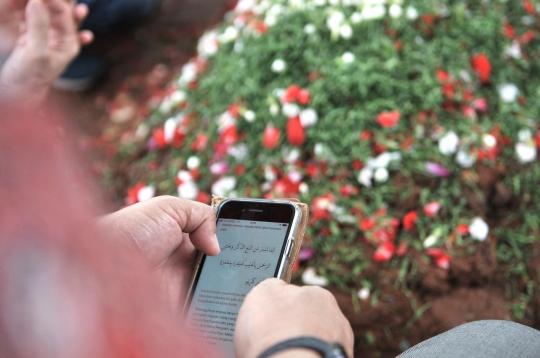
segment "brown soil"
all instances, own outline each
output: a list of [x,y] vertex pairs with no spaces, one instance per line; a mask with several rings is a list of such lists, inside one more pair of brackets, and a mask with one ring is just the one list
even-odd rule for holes
[[[153,18],[136,28],[101,39],[92,48],[107,58],[111,64],[109,75],[99,87],[87,93],[75,95],[55,94],[55,100],[68,109],[69,117],[77,119],[76,123],[81,133],[79,140],[80,147],[88,154],[97,178],[101,177],[105,164],[115,153],[123,137],[130,134],[145,117],[145,112],[140,110],[140,105],[156,92],[163,91],[171,77],[194,53],[196,42],[204,29],[219,21],[229,0],[164,0],[160,10]],[[418,274],[408,279],[407,284],[411,291],[393,288],[398,272],[385,272],[384,285],[377,304],[372,306],[369,301],[359,301],[356,309],[350,294],[331,289],[345,314],[349,319],[356,335],[355,355],[359,357],[390,357],[419,342],[468,321],[483,319],[513,319],[513,314],[508,306],[518,301],[506,297],[513,283],[523,293],[526,285],[515,277],[509,280],[498,266],[495,254],[496,238],[491,238],[477,247],[473,254],[453,258],[448,271],[426,263],[411,249],[408,253],[418,265]],[[483,195],[464,193],[468,198],[470,208],[484,217],[488,206],[498,209],[489,215],[494,221],[505,214],[515,203],[509,190],[499,182],[504,174],[503,170],[477,167],[479,185]],[[540,329],[540,298],[537,293],[527,307],[520,322]],[[399,200],[400,205],[406,212],[415,208],[421,188],[416,186]],[[528,276],[540,282],[540,249],[536,249],[527,269]],[[394,185],[409,188],[410,179],[398,176]],[[109,200],[120,202],[117,193],[111,193]],[[438,184],[434,181],[425,183],[427,187]],[[380,270],[375,263],[368,270]]]

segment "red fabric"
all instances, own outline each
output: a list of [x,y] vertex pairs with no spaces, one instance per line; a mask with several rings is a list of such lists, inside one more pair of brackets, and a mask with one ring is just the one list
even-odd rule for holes
[[[2,127],[0,131],[0,302],[10,315],[0,315],[0,335],[2,339],[2,353],[10,357],[54,356],[101,357],[209,357],[214,355],[189,340],[188,334],[179,323],[180,312],[172,310],[166,301],[155,272],[150,270],[147,261],[135,248],[95,230],[94,221],[97,215],[111,210],[103,208],[100,195],[88,180],[91,176],[80,164],[84,162],[67,141],[75,137],[66,124],[54,119],[61,116],[49,110],[40,111],[51,116],[43,121],[34,111],[23,113],[0,103],[2,109],[0,116]],[[46,332],[47,339],[54,338],[54,345],[39,339],[39,332]],[[44,313],[47,318],[40,320]],[[26,292],[22,296],[16,292]]]

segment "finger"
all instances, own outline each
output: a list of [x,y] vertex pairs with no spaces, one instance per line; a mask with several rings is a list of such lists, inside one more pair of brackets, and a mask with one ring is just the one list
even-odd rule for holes
[[79,41],[81,44],[82,45],[87,45],[91,43],[94,39],[94,36],[92,32],[88,30],[84,30],[79,32]]
[[74,11],[74,17],[77,24],[79,24],[88,16],[89,12],[88,6],[85,4],[79,4],[74,7],[73,13]]
[[216,255],[221,251],[216,236],[216,222],[215,211],[209,206],[201,203],[173,197],[162,197],[164,210],[167,210],[168,214],[175,219],[183,233],[189,233],[190,240],[196,248],[207,254],[212,256]]
[[50,25],[50,17],[46,7],[41,0],[30,0],[26,8],[27,36],[27,42],[32,55],[33,56],[39,57],[44,55],[47,48],[48,40],[48,32]]

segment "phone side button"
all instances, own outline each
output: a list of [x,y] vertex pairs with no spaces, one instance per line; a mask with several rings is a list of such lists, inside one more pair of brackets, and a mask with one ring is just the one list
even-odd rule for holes
[[285,250],[285,255],[286,257],[290,257],[290,253],[293,245],[294,239],[288,241],[287,246]]

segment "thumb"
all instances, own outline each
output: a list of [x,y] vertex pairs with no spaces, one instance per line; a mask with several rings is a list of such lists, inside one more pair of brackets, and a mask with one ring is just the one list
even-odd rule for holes
[[42,57],[46,52],[48,45],[48,32],[50,25],[50,16],[47,8],[41,0],[30,0],[26,8],[27,40],[27,44],[32,55],[38,57]]

